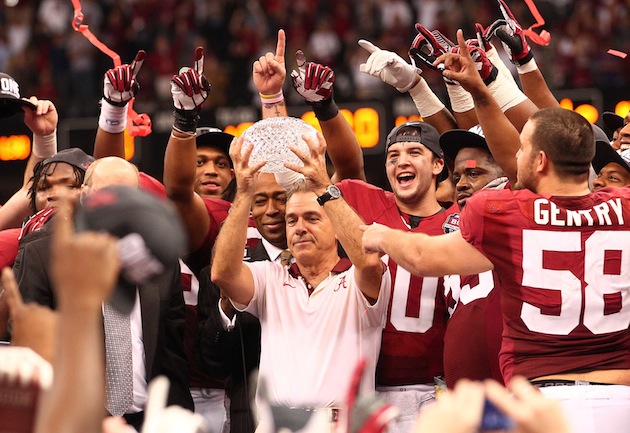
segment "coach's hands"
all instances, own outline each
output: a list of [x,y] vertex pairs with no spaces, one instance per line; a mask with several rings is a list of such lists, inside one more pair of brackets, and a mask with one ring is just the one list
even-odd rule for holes
[[303,162],[303,166],[286,162],[284,164],[285,167],[303,175],[313,191],[317,193],[323,193],[327,186],[333,184],[328,174],[326,166],[326,141],[321,133],[317,131],[317,141],[306,135],[301,136],[308,146],[310,152],[306,153],[296,146],[289,144],[289,149]]
[[233,163],[234,172],[237,186],[237,194],[241,194],[249,196],[253,196],[255,185],[255,181],[261,168],[265,165],[267,161],[262,161],[257,164],[250,166],[249,161],[254,147],[252,143],[248,143],[243,148],[244,138],[245,137],[241,136],[232,140],[230,147],[229,155]]

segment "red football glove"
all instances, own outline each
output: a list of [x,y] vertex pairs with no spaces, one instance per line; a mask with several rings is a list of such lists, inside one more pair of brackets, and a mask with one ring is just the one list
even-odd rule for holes
[[[494,66],[488,58],[484,50],[479,47],[479,41],[475,39],[470,39],[465,41],[471,57],[475,64],[476,68],[485,84],[488,85],[496,79],[499,70]],[[459,45],[450,50],[454,53],[459,53]]]
[[208,96],[211,87],[203,73],[203,69],[204,55],[202,47],[197,47],[195,54],[194,68],[181,68],[179,75],[174,75],[171,81],[171,92],[175,108],[181,110],[188,111],[199,110],[201,106]]
[[140,86],[136,79],[136,77],[143,64],[145,56],[145,51],[140,50],[133,61],[130,65],[126,64],[110,69],[104,74],[104,89],[103,91],[104,99],[109,103],[116,106],[125,106],[131,99],[135,97],[139,90]]
[[408,53],[412,63],[416,68],[420,68],[422,64],[428,66],[433,69],[438,69],[433,64],[438,57],[452,50],[456,45],[437,30],[430,31],[418,23],[414,26],[418,32],[411,45]]
[[334,72],[330,67],[312,62],[307,62],[304,54],[300,49],[295,53],[298,70],[293,70],[291,73],[294,89],[308,102],[319,102],[328,99],[332,97],[334,80],[335,76]]

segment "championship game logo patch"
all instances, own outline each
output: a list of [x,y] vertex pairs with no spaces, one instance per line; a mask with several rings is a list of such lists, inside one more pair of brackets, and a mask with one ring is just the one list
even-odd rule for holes
[[443,229],[445,234],[453,232],[459,230],[459,225],[460,215],[457,213],[448,216],[442,226]]

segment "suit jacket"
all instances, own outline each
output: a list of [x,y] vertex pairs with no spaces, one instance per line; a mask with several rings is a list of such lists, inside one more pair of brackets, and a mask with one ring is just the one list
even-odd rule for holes
[[[146,374],[147,383],[159,375],[165,375],[170,381],[168,404],[175,404],[193,410],[194,406],[188,387],[188,376],[187,363],[183,351],[184,303],[181,285],[179,264],[176,260],[156,281],[138,287],[141,309]],[[51,233],[50,224],[46,224],[43,229],[29,234],[21,240],[20,245],[13,269],[25,302],[34,302],[55,309],[56,303],[49,273],[49,262]]]
[[[196,356],[199,363],[208,370],[229,375],[230,379],[228,390],[230,398],[230,433],[253,433],[256,425],[250,405],[251,398],[255,393],[255,382],[250,380],[253,370],[257,369],[260,361],[260,321],[249,313],[236,313],[235,329],[228,331],[224,330],[218,307],[220,289],[210,280],[210,266],[206,266],[199,275],[199,292],[198,305],[199,327],[196,345]],[[244,261],[267,261],[271,259],[260,241],[252,246],[248,246],[245,251]]]

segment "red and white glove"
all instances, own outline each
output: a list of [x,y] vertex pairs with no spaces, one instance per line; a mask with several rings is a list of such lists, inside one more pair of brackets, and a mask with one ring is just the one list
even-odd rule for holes
[[418,33],[412,42],[408,53],[412,63],[415,67],[420,68],[421,64],[428,66],[433,69],[443,69],[442,64],[436,68],[433,64],[438,57],[451,51],[456,45],[437,30],[430,31],[420,24],[418,22],[415,26]]
[[493,28],[491,26],[486,29],[484,29],[483,25],[479,23],[475,23],[475,27],[476,31],[477,39],[480,45],[483,49],[487,52],[494,48],[490,41],[492,35],[489,31]]
[[[479,41],[476,39],[470,39],[465,41],[471,57],[475,64],[476,68],[485,84],[488,85],[496,79],[498,73],[497,69],[488,58],[484,50],[479,45]],[[459,45],[451,49],[453,53],[459,53]]]
[[209,83],[203,74],[204,51],[202,47],[198,47],[195,52],[194,68],[181,68],[179,75],[174,75],[171,81],[171,92],[175,109],[174,112],[174,122],[173,127],[175,130],[189,134],[195,133],[202,105],[209,95],[211,87]]
[[203,103],[207,98],[210,92],[211,86],[203,74],[204,53],[202,47],[198,47],[195,52],[195,59],[193,68],[181,68],[179,75],[174,75],[171,81],[171,92],[175,108],[179,110],[190,111],[196,110],[198,111]]
[[504,18],[496,21],[488,28],[487,32],[491,35],[495,35],[500,39],[505,50],[510,55],[512,63],[518,66],[522,66],[529,62],[534,57],[527,42],[522,28],[507,5],[503,0],[499,0],[499,6]]
[[120,107],[126,105],[131,99],[135,97],[139,90],[140,86],[136,79],[137,75],[143,64],[145,56],[145,51],[140,50],[130,65],[126,64],[109,69],[104,76],[104,85],[103,92],[104,98],[109,104]]
[[307,62],[303,50],[299,50],[295,53],[298,70],[293,70],[291,73],[294,89],[308,102],[318,102],[332,98],[335,73],[331,68],[314,62]]

